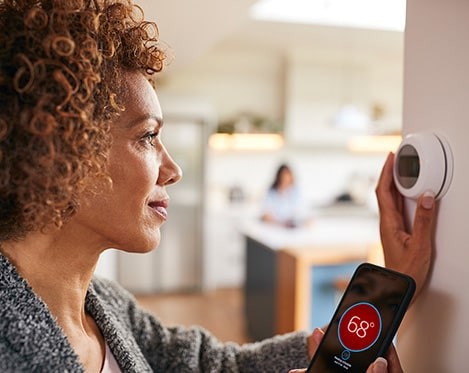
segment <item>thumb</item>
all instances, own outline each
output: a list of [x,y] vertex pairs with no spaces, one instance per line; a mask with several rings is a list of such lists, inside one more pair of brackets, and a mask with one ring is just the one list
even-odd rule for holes
[[309,335],[307,339],[308,353],[308,357],[311,359],[315,353],[319,345],[324,334],[324,333],[321,329],[317,328],[316,328],[310,336]]
[[436,215],[435,198],[434,194],[431,192],[426,192],[421,196],[419,197],[413,225],[412,236],[417,237],[423,245],[427,244],[431,244],[432,234],[432,229],[435,216]]
[[312,334],[312,336],[317,346],[318,345],[319,345],[324,335],[324,331],[323,330],[319,328],[315,328]]
[[366,372],[367,373],[387,373],[388,371],[388,365],[387,361],[383,358],[382,357],[378,357],[372,365],[370,365],[370,366]]

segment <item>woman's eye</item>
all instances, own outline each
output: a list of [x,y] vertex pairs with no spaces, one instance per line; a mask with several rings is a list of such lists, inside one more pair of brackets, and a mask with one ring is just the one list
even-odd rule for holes
[[158,132],[149,132],[143,136],[143,141],[144,141],[146,145],[155,146],[155,141],[158,136]]

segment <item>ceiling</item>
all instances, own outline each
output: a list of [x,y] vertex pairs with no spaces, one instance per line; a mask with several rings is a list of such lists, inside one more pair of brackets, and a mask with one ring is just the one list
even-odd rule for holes
[[327,53],[358,56],[365,54],[373,54],[393,58],[401,58],[403,47],[403,33],[390,31],[384,31],[344,28],[327,26],[289,24],[275,22],[255,21],[249,18],[249,8],[256,0],[172,0],[168,1],[156,0],[135,0],[144,9],[146,18],[157,22],[161,40],[169,46],[174,56],[171,66],[172,71],[188,64],[217,45],[245,45],[258,48],[266,48],[283,53],[300,50],[305,51],[317,50],[321,53]]
[[165,0],[135,0],[144,10],[146,18],[155,21],[158,25],[161,40],[170,46],[177,58],[170,64],[173,68],[186,64],[206,51],[229,35],[233,34],[248,18],[249,7],[257,0]]

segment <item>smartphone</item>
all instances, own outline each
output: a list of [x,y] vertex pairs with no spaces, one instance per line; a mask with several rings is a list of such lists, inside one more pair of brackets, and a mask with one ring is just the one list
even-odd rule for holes
[[321,342],[307,369],[307,373],[364,373],[372,362],[379,356],[385,356],[392,342],[400,324],[415,292],[415,282],[410,276],[368,263],[363,263],[357,267],[340,301]]

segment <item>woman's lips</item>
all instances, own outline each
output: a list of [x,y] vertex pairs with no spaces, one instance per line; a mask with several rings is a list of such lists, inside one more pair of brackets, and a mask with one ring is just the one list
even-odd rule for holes
[[157,213],[165,220],[166,220],[168,215],[167,211],[168,205],[168,201],[164,200],[162,201],[158,201],[150,202],[148,205],[151,209]]

